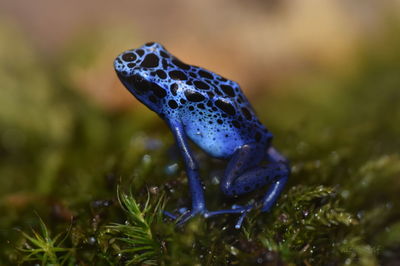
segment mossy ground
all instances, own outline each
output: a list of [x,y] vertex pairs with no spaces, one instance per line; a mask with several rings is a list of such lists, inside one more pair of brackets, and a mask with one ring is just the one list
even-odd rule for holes
[[[52,264],[107,265],[127,263],[197,265],[254,264],[273,265],[277,263],[315,265],[327,264],[374,265],[400,262],[400,104],[400,42],[398,29],[385,35],[383,45],[375,44],[362,50],[351,74],[324,73],[306,77],[279,91],[272,92],[253,103],[261,119],[275,135],[274,144],[292,161],[293,174],[277,204],[270,213],[251,212],[240,231],[234,229],[236,215],[219,216],[208,220],[197,217],[180,229],[159,213],[163,206],[172,211],[190,203],[186,179],[179,153],[174,146],[172,136],[161,120],[143,106],[129,112],[109,112],[97,107],[76,92],[65,75],[73,60],[65,55],[64,61],[48,62],[39,59],[33,50],[21,40],[10,41],[8,31],[1,29],[2,39],[9,40],[0,51],[0,79],[3,84],[0,99],[0,176],[1,213],[0,226],[1,264],[32,263]],[[222,196],[217,184],[225,163],[211,159],[195,148],[201,167],[201,175],[207,190],[206,197],[210,209],[227,208],[233,203],[243,203],[260,194],[255,193],[237,201]],[[79,49],[80,53],[95,50],[91,44],[88,49]]]

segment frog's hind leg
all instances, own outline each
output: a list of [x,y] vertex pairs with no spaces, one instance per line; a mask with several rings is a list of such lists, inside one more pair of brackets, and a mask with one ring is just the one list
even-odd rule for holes
[[276,201],[281,193],[287,181],[290,174],[290,168],[289,163],[285,157],[284,157],[277,151],[272,147],[270,147],[267,154],[268,158],[271,163],[269,165],[276,168],[270,173],[273,173],[271,181],[272,183],[270,187],[267,191],[263,198],[262,203],[262,211],[265,212],[269,211]]
[[[289,173],[289,167],[285,158],[281,155],[272,147],[265,152],[265,148],[257,144],[246,144],[239,148],[234,154],[229,162],[225,172],[224,177],[221,183],[221,188],[224,193],[229,196],[241,195],[262,187],[268,184],[272,185],[270,190],[267,191],[267,194],[275,194],[281,190],[287,180]],[[268,163],[264,165],[260,163],[266,158]],[[262,209],[266,212],[265,205]],[[264,200],[270,201],[265,198]]]
[[[237,149],[229,162],[223,179],[221,183],[221,188],[224,193],[229,196],[234,196],[244,194],[269,184],[271,184],[262,201],[262,211],[268,211],[274,204],[282,190],[289,176],[289,167],[286,159],[277,152],[274,148],[270,148],[265,152],[265,146],[257,144],[247,144]],[[221,210],[208,213],[208,216],[229,213],[243,213],[237,224],[236,228],[240,227],[245,215],[254,205],[247,205],[247,206],[235,208],[228,210]],[[264,158],[267,158],[268,162],[266,165],[260,165]]]

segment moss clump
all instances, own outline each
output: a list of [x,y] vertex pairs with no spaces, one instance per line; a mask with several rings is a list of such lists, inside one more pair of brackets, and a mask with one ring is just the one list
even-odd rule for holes
[[50,233],[47,228],[43,221],[39,217],[40,232],[32,231],[32,236],[24,232],[21,232],[25,240],[22,248],[18,250],[27,255],[22,256],[22,263],[27,262],[39,262],[43,265],[56,265],[73,264],[73,255],[74,249],[62,247],[63,243],[68,236],[68,232],[64,234],[61,233],[54,237],[51,237]]
[[113,244],[109,246],[113,249],[111,253],[117,253],[121,255],[121,260],[126,259],[125,264],[130,265],[142,264],[151,265],[158,265],[163,251],[163,244],[165,240],[158,239],[153,233],[157,229],[151,228],[155,224],[160,224],[162,220],[164,205],[164,199],[163,195],[159,196],[156,202],[150,203],[150,194],[142,207],[136,202],[132,195],[127,195],[123,193],[119,195],[119,203],[124,209],[128,218],[124,224],[115,223],[105,227],[105,233],[112,236],[107,242]]

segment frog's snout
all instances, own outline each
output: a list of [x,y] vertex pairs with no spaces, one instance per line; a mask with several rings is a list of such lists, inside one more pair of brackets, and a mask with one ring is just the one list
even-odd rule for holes
[[118,55],[114,61],[114,68],[116,72],[123,76],[127,77],[133,74],[134,70],[137,66],[138,57],[135,53],[134,50],[128,50]]
[[114,70],[118,73],[116,74],[120,74],[124,71],[125,67],[125,66],[121,59],[121,55],[120,55],[116,57],[114,61]]

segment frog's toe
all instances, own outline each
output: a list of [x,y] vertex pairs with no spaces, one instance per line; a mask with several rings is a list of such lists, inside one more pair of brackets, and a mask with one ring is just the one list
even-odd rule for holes
[[168,211],[165,211],[164,209],[163,213],[164,215],[173,220],[177,220],[181,216],[190,210],[187,209],[189,208],[183,207],[181,208],[180,208],[176,211],[180,214],[178,215],[176,215]]
[[239,205],[233,205],[231,209],[227,209],[214,211],[205,213],[204,215],[206,218],[211,217],[216,215],[227,214],[241,214],[235,226],[236,229],[240,229],[245,217],[246,217],[247,213],[254,207],[254,204],[251,204],[243,206]]
[[199,214],[206,213],[208,213],[204,210],[198,210],[196,211],[186,210],[186,212],[181,215],[182,216],[177,217],[176,222],[177,226],[181,226],[191,219],[192,218]]
[[231,209],[217,210],[218,211],[197,210],[193,211],[186,208],[180,208],[178,211],[180,215],[175,215],[167,211],[163,211],[164,215],[176,221],[176,226],[181,226],[197,215],[202,214],[206,218],[208,218],[216,215],[227,214],[240,214],[239,218],[235,225],[235,229],[240,229],[245,218],[248,212],[250,212],[254,208],[254,204],[249,204],[244,206],[238,205],[233,205]]
[[226,209],[214,211],[212,211],[205,213],[205,217],[207,218],[212,216],[224,214],[233,214],[242,213],[250,211],[253,207],[253,203],[248,205],[243,206],[239,205],[233,205],[231,209]]
[[252,209],[252,205],[251,207],[244,209],[243,213],[242,213],[237,222],[235,226],[236,229],[240,229],[245,217],[246,217],[247,213]]
[[179,217],[175,215],[170,212],[164,210],[163,213],[164,215],[173,220],[175,220]]

